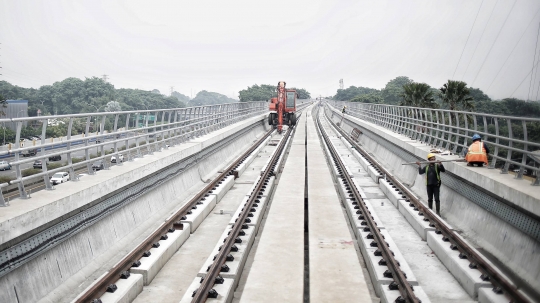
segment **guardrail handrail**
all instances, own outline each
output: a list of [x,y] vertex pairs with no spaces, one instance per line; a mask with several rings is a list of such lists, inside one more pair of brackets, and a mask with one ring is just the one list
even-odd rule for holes
[[[534,153],[540,149],[540,142],[529,141],[528,128],[534,124],[540,126],[540,118],[522,117],[499,115],[443,109],[421,108],[415,107],[330,100],[329,103],[337,110],[341,111],[343,106],[347,106],[346,114],[351,115],[383,127],[395,132],[435,147],[448,149],[451,153],[464,157],[467,149],[472,142],[471,136],[476,133],[482,136],[484,140],[492,150],[488,169],[500,168],[502,174],[507,174],[512,164],[516,173],[516,179],[522,179],[527,169],[534,178],[532,185],[540,186],[540,168],[536,166],[540,157],[540,153]],[[515,137],[515,133],[522,134],[521,138]],[[527,157],[531,157],[532,163],[527,161]],[[504,122],[505,129],[499,122]]]
[[[15,123],[16,129],[14,148],[8,151],[0,152],[0,156],[13,153],[14,158],[11,162],[15,170],[16,179],[11,181],[12,185],[17,183],[21,199],[29,197],[24,187],[25,180],[43,177],[46,189],[52,189],[49,179],[50,174],[63,170],[70,172],[70,180],[76,180],[75,167],[87,166],[88,174],[93,175],[92,162],[122,153],[130,155],[133,150],[136,157],[142,157],[141,148],[146,148],[149,153],[181,143],[190,138],[202,135],[245,119],[268,111],[267,101],[257,101],[255,102],[242,102],[196,107],[128,111],[87,113],[67,115],[30,117],[7,119],[0,119],[0,123]],[[52,155],[66,155],[67,165],[47,171],[47,164],[42,164],[42,172],[34,175],[23,177],[21,165],[38,160],[45,160]],[[21,134],[23,123],[37,121],[42,124],[41,145],[21,146]],[[46,133],[49,119],[64,120],[66,125],[65,141],[47,143]],[[82,138],[71,138],[74,121],[78,119],[85,130]],[[35,149],[42,153],[25,159],[21,158],[19,154]],[[73,163],[72,158],[72,153],[81,151],[85,154],[81,162]],[[144,115],[143,126],[138,128],[139,118],[130,127],[132,115]],[[65,145],[65,149],[46,154],[45,150],[60,145]],[[105,155],[105,145],[113,144],[112,153]],[[99,155],[92,159],[90,149],[96,149]],[[0,194],[0,206],[7,206],[2,194]],[[139,145],[139,138],[145,138],[145,145]],[[135,139],[135,146],[129,147],[129,140]],[[110,129],[109,133],[104,133],[106,122]],[[125,144],[125,150],[119,150],[118,144]],[[101,143],[91,143],[97,139],[103,139]],[[6,187],[8,183],[1,183],[0,188]],[[90,133],[90,125],[94,126],[94,131]],[[115,140],[103,141],[111,136]],[[128,137],[132,132],[137,132],[134,136]],[[155,117],[150,122],[150,115]]]

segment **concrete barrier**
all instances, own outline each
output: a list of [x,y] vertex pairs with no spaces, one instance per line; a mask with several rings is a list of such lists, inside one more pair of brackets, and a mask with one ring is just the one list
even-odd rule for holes
[[[250,222],[244,222],[245,224],[253,226],[259,225],[264,213],[267,203],[267,196],[262,197],[257,199],[258,202],[256,207],[251,207],[256,211],[250,212],[251,216],[247,216]],[[249,198],[247,195],[242,201],[240,205],[234,214],[231,218],[229,225],[232,225],[237,223],[240,214]]]
[[[390,290],[385,284],[385,286],[381,288],[382,292],[380,296],[381,302],[382,303],[392,303],[396,302],[397,298],[401,296],[400,291],[398,290]],[[422,303],[429,303],[431,302],[429,298],[423,290],[421,286],[414,286],[414,293],[417,297],[417,298],[421,300]]]
[[470,260],[458,258],[459,252],[455,251],[450,248],[450,242],[444,242],[441,236],[436,234],[432,231],[427,232],[427,243],[441,261],[472,298],[478,298],[478,291],[480,287],[493,287],[491,283],[484,281],[480,278],[481,272],[476,269],[469,268]]
[[190,236],[191,229],[188,223],[184,223],[184,230],[176,230],[172,233],[167,233],[168,239],[159,241],[160,246],[156,248],[151,248],[150,251],[151,255],[148,257],[144,257],[140,259],[141,265],[137,267],[133,267],[129,270],[133,273],[143,275],[144,286],[149,285],[154,278],[161,269]]
[[[219,274],[223,277],[235,279],[235,288],[239,280],[238,279],[242,272],[249,253],[250,249],[254,242],[258,227],[250,225],[247,229],[242,229],[246,235],[239,237],[242,241],[241,243],[237,243],[233,244],[238,248],[238,251],[231,251],[230,254],[235,259],[232,261],[226,261],[225,264],[229,269],[227,272],[223,271]],[[229,236],[229,232],[232,230],[232,226],[228,226],[219,239],[215,247],[197,274],[198,277],[205,277],[207,273],[207,269],[213,264],[213,259],[219,252],[220,247],[222,246],[225,240]]]
[[224,180],[220,181],[220,182],[217,187],[210,192],[210,195],[212,195],[216,197],[216,203],[219,203],[224,196],[230,189],[234,184],[235,180],[234,176],[227,176]]
[[[211,303],[229,303],[233,300],[234,290],[233,283],[234,285],[234,279],[225,278],[223,284],[215,284],[213,288],[218,294],[217,298],[209,298],[205,301]],[[188,303],[192,302],[193,298],[193,292],[199,288],[201,284],[201,278],[195,278],[192,283],[188,288],[186,292],[182,298],[178,303]]]
[[193,207],[197,207],[191,210],[191,214],[187,214],[185,219],[180,222],[187,224],[190,228],[190,233],[194,233],[199,226],[204,220],[209,213],[213,210],[216,205],[216,200],[217,200],[215,195],[210,195],[202,200],[201,201],[202,204],[199,204]]
[[143,288],[143,276],[139,274],[132,274],[126,279],[120,279],[115,283],[118,288],[114,293],[105,292],[100,298],[103,303],[128,303],[133,302],[138,295],[142,292]]

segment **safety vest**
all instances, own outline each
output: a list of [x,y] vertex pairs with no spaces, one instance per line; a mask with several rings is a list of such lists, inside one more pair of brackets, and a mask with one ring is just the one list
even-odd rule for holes
[[488,160],[486,150],[485,150],[483,142],[479,141],[475,141],[469,146],[468,151],[468,152],[465,158],[467,162],[483,162],[487,165],[488,164]]
[[[425,176],[426,182],[426,186],[428,183],[428,172],[429,168],[430,164],[426,165],[425,169],[425,173],[426,177]],[[441,178],[440,180],[440,175],[438,171],[438,165],[436,164],[434,165],[437,178],[437,179],[440,184]]]

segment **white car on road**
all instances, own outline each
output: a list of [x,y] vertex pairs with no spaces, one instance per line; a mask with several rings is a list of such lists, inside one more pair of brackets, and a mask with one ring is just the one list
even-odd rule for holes
[[11,164],[6,161],[0,161],[0,170],[4,171],[5,170],[11,170]]
[[[110,161],[112,162],[110,163],[116,163],[117,161],[116,156],[112,156]],[[122,162],[124,161],[124,156],[121,154],[119,154],[118,157],[119,161]]]
[[65,172],[58,172],[53,175],[50,180],[53,185],[54,185],[66,182],[70,180],[70,178],[69,173]]

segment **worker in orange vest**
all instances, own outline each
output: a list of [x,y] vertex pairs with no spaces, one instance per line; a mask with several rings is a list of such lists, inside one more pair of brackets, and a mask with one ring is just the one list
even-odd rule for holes
[[416,163],[419,168],[419,175],[426,174],[426,186],[428,198],[428,205],[430,209],[433,209],[433,198],[435,198],[436,210],[436,214],[440,217],[440,190],[441,182],[440,173],[445,171],[445,169],[441,162],[436,160],[435,154],[429,153],[426,158],[431,162],[423,168],[418,161]]
[[468,163],[467,166],[473,166],[477,165],[481,168],[484,164],[488,165],[488,159],[487,155],[488,155],[490,151],[485,143],[481,141],[480,135],[474,134],[472,138],[473,142],[469,147],[465,158]]

